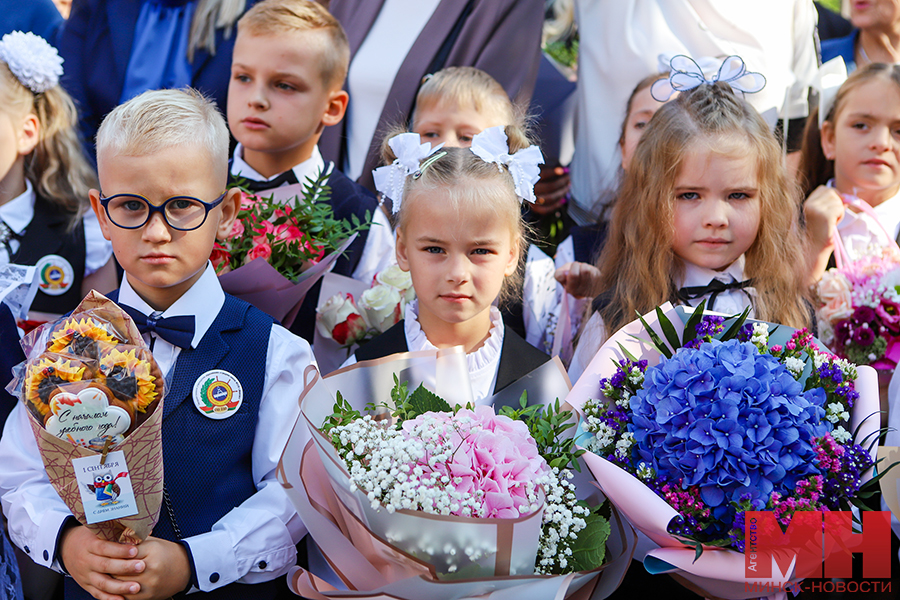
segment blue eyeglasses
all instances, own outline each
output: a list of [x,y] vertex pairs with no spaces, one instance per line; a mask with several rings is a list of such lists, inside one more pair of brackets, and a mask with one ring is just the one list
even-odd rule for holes
[[175,196],[167,199],[160,205],[153,205],[145,197],[135,194],[116,194],[109,197],[100,197],[100,202],[111,222],[120,228],[129,229],[139,229],[148,222],[154,213],[161,213],[166,223],[173,229],[181,231],[195,230],[204,224],[210,210],[221,204],[227,194],[227,190],[212,202],[207,203],[197,198],[188,196]]

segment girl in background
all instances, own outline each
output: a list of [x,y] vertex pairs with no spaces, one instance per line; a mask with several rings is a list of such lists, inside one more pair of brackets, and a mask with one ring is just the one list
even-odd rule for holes
[[[851,258],[865,253],[870,244],[882,246],[897,238],[900,231],[900,66],[878,63],[864,65],[852,73],[840,87],[829,104],[827,92],[819,95],[825,99],[825,105],[813,112],[807,123],[801,158],[801,180],[804,184],[806,229],[811,249],[811,282],[818,280],[826,269],[833,250],[832,235],[837,228]],[[872,208],[875,218],[863,212],[845,206],[844,199],[851,201],[858,198]]]
[[37,266],[39,290],[31,309],[40,313],[61,314],[73,310],[90,289],[107,292],[117,287],[111,246],[103,237],[94,213],[87,209],[88,190],[98,187],[96,175],[84,157],[77,133],[77,116],[73,102],[58,84],[62,62],[54,48],[41,38],[31,33],[13,32],[0,39],[0,122],[3,142],[0,154],[0,267],[10,263]]
[[601,293],[594,301],[592,315],[583,332],[570,368],[570,379],[593,375],[590,361],[602,343],[619,328],[665,302],[696,304],[706,298],[708,309],[735,314],[752,305],[751,314],[759,319],[800,327],[807,325],[810,317],[803,298],[803,278],[797,278],[794,267],[803,253],[797,225],[797,202],[783,163],[780,147],[757,111],[736,95],[727,83],[704,83],[680,94],[657,111],[652,124],[638,142],[612,216],[608,241],[599,263]]

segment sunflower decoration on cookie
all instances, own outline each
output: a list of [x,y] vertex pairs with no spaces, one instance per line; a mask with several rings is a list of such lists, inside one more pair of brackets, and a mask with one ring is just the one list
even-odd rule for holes
[[117,399],[130,405],[135,412],[144,413],[152,403],[157,400],[160,391],[157,387],[162,380],[155,362],[147,351],[141,348],[132,347],[128,349],[110,348],[104,352],[100,362],[100,372],[105,377],[104,384]]
[[36,361],[28,366],[25,378],[25,398],[36,410],[43,419],[50,413],[50,401],[53,396],[60,391],[60,387],[69,384],[83,381],[86,375],[87,369],[85,364],[75,359],[69,359],[59,356],[43,355]]
[[122,342],[114,332],[110,325],[88,316],[80,319],[76,318],[70,318],[63,321],[61,325],[52,331],[48,351],[56,353],[67,353],[90,358],[98,359],[100,353],[99,344],[113,344]]

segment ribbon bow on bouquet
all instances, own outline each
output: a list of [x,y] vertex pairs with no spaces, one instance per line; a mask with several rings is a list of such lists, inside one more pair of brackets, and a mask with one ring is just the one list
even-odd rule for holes
[[754,93],[760,91],[766,84],[765,78],[762,74],[748,71],[742,58],[735,55],[726,57],[716,73],[711,79],[707,79],[701,66],[693,59],[684,55],[675,55],[669,63],[671,71],[668,78],[656,81],[651,87],[651,94],[658,102],[667,102],[675,92],[687,91],[695,88],[702,84],[713,84],[721,81],[729,84],[734,90],[744,93]]
[[534,184],[540,179],[540,169],[538,165],[543,164],[544,160],[542,153],[537,146],[532,145],[513,154],[509,154],[508,139],[503,127],[498,126],[486,129],[473,137],[471,151],[477,156],[486,162],[498,164],[498,168],[506,166],[513,178],[516,193],[521,200],[535,203]]
[[377,168],[372,172],[376,189],[392,200],[392,211],[395,215],[400,208],[406,177],[421,170],[420,161],[435,154],[443,146],[443,142],[434,147],[429,143],[420,143],[420,134],[412,133],[403,133],[391,138],[388,143],[397,158],[391,164]]

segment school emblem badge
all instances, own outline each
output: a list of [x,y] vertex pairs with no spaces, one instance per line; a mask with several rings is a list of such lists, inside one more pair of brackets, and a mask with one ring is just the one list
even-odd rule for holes
[[64,257],[52,254],[45,256],[38,261],[36,265],[39,281],[38,287],[42,292],[52,296],[62,295],[68,291],[74,282],[74,270],[72,266]]
[[206,372],[196,380],[192,392],[192,398],[197,409],[206,417],[217,420],[228,418],[237,412],[243,400],[243,392],[241,384],[234,375],[224,370],[217,369]]

